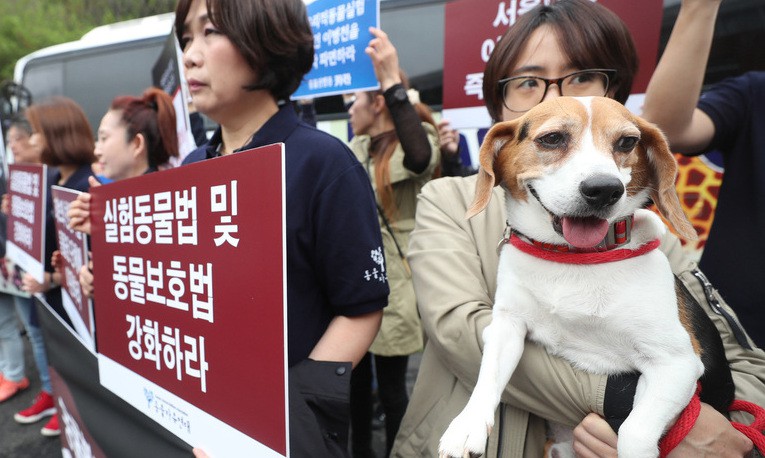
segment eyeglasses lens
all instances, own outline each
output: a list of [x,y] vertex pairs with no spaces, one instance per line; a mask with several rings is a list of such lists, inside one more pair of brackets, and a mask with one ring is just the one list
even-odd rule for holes
[[548,84],[557,84],[560,95],[569,96],[603,96],[607,93],[609,81],[608,75],[604,73],[583,71],[571,74],[557,80],[552,80],[539,77],[523,76],[508,79],[504,85],[504,104],[510,111],[521,112],[528,111],[543,100],[548,89]]

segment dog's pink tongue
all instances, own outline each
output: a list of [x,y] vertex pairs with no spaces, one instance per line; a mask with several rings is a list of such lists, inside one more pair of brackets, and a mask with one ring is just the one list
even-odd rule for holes
[[562,217],[562,225],[563,235],[567,242],[577,248],[590,248],[599,244],[605,237],[609,229],[609,223],[605,220],[592,217],[583,218],[569,217]]

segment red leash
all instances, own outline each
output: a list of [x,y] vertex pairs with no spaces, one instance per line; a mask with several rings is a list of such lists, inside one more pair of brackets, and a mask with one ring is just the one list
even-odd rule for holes
[[[687,435],[694,425],[699,416],[700,408],[700,400],[699,395],[701,387],[697,381],[697,389],[688,405],[681,413],[677,421],[670,429],[659,443],[660,457],[665,458]],[[746,425],[736,422],[731,422],[732,426],[749,438],[760,452],[765,452],[765,435],[762,434],[765,429],[765,409],[753,403],[739,400],[734,400],[728,411],[741,411],[749,413],[754,417],[754,421],[750,425]]]
[[699,395],[701,388],[700,383],[697,381],[697,387],[695,392],[689,403],[681,413],[677,421],[670,429],[659,443],[660,457],[665,458],[687,435],[694,425],[700,413],[700,400]]
[[762,432],[765,431],[765,409],[757,405],[747,401],[735,400],[730,406],[729,411],[741,411],[749,413],[754,417],[754,421],[750,425],[746,425],[736,422],[731,422],[732,426],[745,435],[753,442],[755,446],[760,452],[765,453],[765,437]]

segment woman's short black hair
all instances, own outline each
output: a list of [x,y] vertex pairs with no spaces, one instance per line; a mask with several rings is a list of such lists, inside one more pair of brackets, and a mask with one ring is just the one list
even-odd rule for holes
[[552,28],[559,38],[560,43],[572,66],[579,69],[598,68],[616,69],[616,75],[610,82],[609,92],[619,103],[625,103],[630,93],[633,80],[638,68],[638,59],[636,49],[630,33],[623,21],[614,13],[605,7],[589,0],[560,0],[549,5],[540,5],[520,16],[515,24],[505,32],[491,55],[484,71],[483,86],[484,101],[493,121],[500,121],[502,116],[503,94],[498,85],[498,81],[509,76],[533,32],[541,26],[546,25]]
[[[314,39],[303,0],[205,0],[209,16],[213,25],[233,43],[257,75],[257,80],[245,88],[251,90],[267,89],[277,100],[286,100],[297,90],[305,74],[311,69],[314,59]],[[194,0],[179,0],[175,13],[175,31],[180,42],[184,32],[184,23]]]

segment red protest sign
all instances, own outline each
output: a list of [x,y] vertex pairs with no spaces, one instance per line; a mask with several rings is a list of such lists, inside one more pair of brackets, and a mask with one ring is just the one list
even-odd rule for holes
[[9,168],[8,189],[8,197],[10,205],[10,213],[7,218],[7,229],[6,256],[30,274],[40,283],[44,283],[45,251],[46,200],[47,186],[47,170],[45,165],[20,165],[10,164]]
[[212,456],[286,456],[286,317],[284,221],[283,144],[277,144],[93,188],[91,205],[92,247],[95,277],[94,301],[100,382],[189,443],[202,444]]
[[[443,100],[444,116],[449,118],[455,127],[488,127],[491,121],[485,109],[482,93],[483,73],[487,61],[501,35],[522,15],[537,5],[555,3],[550,0],[459,0],[445,4],[445,26]],[[635,94],[644,93],[656,64],[663,6],[663,0],[648,0],[639,2],[616,0],[596,0],[601,4],[615,12],[625,23],[630,30],[637,49],[640,65],[632,89]]]
[[80,269],[88,262],[88,252],[86,236],[79,232],[74,231],[68,227],[69,220],[68,213],[69,206],[81,192],[57,186],[51,186],[51,192],[53,200],[54,219],[60,255],[60,267],[62,275],[62,301],[65,309],[75,329],[90,350],[95,352],[94,331],[94,325],[91,301],[84,296],[79,280]]
[[55,404],[59,418],[59,423],[62,433],[60,437],[61,441],[62,455],[71,457],[84,456],[96,458],[103,458],[107,456],[92,436],[80,413],[75,397],[70,390],[68,385],[54,367],[50,367],[49,370]]

